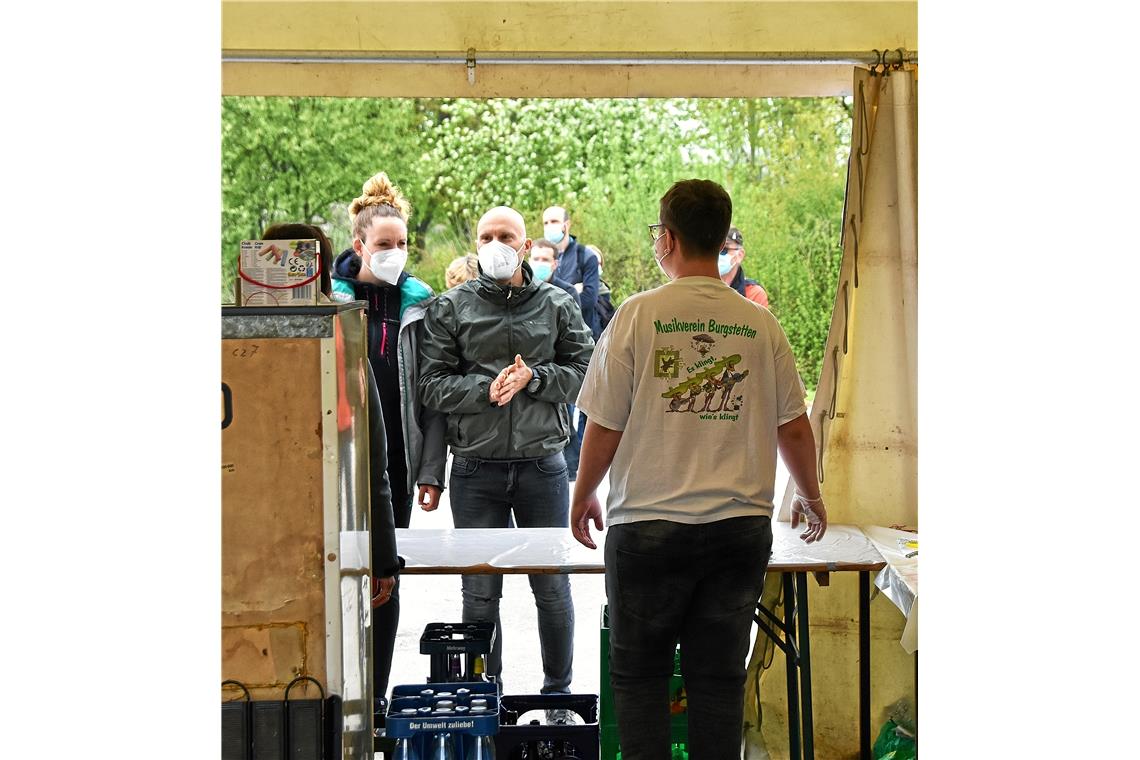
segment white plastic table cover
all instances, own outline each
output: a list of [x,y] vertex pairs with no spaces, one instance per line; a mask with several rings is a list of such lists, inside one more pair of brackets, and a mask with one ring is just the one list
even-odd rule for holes
[[[405,574],[520,573],[604,573],[604,532],[592,531],[599,548],[593,551],[578,543],[567,528],[505,528],[501,529],[396,529],[398,553],[406,560]],[[858,527],[847,525],[830,525],[822,541],[806,544],[798,537],[803,528],[793,530],[789,523],[773,522],[773,554],[769,567],[774,570],[822,572],[844,570],[877,570],[885,566],[885,561],[872,543]]]
[[918,541],[918,534],[879,526],[863,526],[863,531],[888,564],[878,574],[874,583],[898,608],[907,619],[901,639],[903,648],[912,655],[918,649],[918,556],[907,558],[906,553],[899,545],[900,541]]

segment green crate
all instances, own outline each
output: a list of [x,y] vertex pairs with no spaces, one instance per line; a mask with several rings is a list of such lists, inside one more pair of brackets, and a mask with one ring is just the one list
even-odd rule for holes
[[[688,760],[689,757],[686,744],[683,742],[675,742],[671,745],[670,760]],[[620,750],[617,750],[615,760],[622,760],[622,754]]]
[[[609,667],[609,640],[608,605],[603,605],[601,612],[600,629],[600,645],[599,718],[601,753],[601,760],[620,760],[621,756],[614,709]],[[675,653],[673,676],[670,680],[671,708],[674,712],[671,721],[671,741],[673,745],[672,757],[678,760],[687,759],[687,716],[683,680],[680,674],[680,657],[679,649]]]

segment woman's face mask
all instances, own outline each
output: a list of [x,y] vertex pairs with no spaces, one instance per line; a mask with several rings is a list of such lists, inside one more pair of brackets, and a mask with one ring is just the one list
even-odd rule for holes
[[521,259],[518,254],[525,247],[525,243],[516,250],[498,240],[493,240],[478,248],[478,258],[481,269],[494,279],[500,281],[510,279],[514,273],[521,265]]
[[369,253],[365,245],[364,251],[367,256],[368,265],[373,274],[382,282],[393,285],[397,284],[399,278],[407,262],[408,254],[406,250],[399,248],[393,248]]

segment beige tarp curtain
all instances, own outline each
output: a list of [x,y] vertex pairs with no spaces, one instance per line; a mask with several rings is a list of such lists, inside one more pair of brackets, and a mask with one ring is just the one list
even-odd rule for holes
[[[817,443],[822,492],[831,523],[917,527],[917,421],[916,396],[917,309],[917,73],[912,67],[879,71],[855,69],[853,92],[853,126],[843,227],[843,255],[822,371],[809,417]],[[833,573],[829,588],[810,588],[812,660],[827,666],[812,669],[816,757],[855,757],[859,752],[858,713],[857,576],[853,573]],[[772,644],[760,633],[750,661],[745,699],[746,758],[763,758],[765,742],[776,758],[787,745],[786,704],[783,656],[771,658]],[[881,597],[872,606],[872,733],[878,730],[885,707],[905,697],[913,700],[913,663],[900,643],[904,618]],[[788,520],[792,487],[790,482],[778,518]],[[778,584],[768,583],[767,603],[777,602]]]

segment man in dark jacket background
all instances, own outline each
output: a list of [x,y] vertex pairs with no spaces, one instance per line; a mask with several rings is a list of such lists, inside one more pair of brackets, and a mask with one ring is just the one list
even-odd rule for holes
[[[583,319],[596,342],[602,330],[596,307],[600,285],[598,260],[585,246],[569,233],[571,222],[569,212],[562,206],[551,206],[542,213],[544,238],[556,246],[559,277],[574,286],[580,295],[580,303]],[[578,424],[574,422],[575,408],[572,402],[569,407],[571,420],[571,432],[566,451],[569,480],[574,481],[577,473],[582,434],[585,426],[585,418],[579,414]]]
[[[482,216],[477,227],[480,276],[443,293],[430,306],[424,321],[420,384],[422,403],[447,415],[447,440],[454,454],[450,480],[453,521],[457,528],[507,528],[512,513],[517,527],[568,527],[569,492],[566,463],[562,452],[572,434],[566,405],[577,396],[593,349],[593,339],[570,295],[537,280],[525,259],[532,246],[521,214],[508,207],[495,207]],[[545,574],[528,578],[536,599],[544,677],[542,693],[569,693],[572,674],[574,618],[568,576]],[[493,621],[498,629],[486,672],[501,679],[502,627],[499,620],[502,575],[467,575],[462,578],[463,622]]]
[[559,206],[551,206],[542,213],[544,237],[556,246],[558,263],[558,277],[576,287],[580,295],[583,318],[596,341],[601,332],[595,311],[599,290],[599,276],[597,259],[577,238],[570,234],[571,220],[567,209]]

